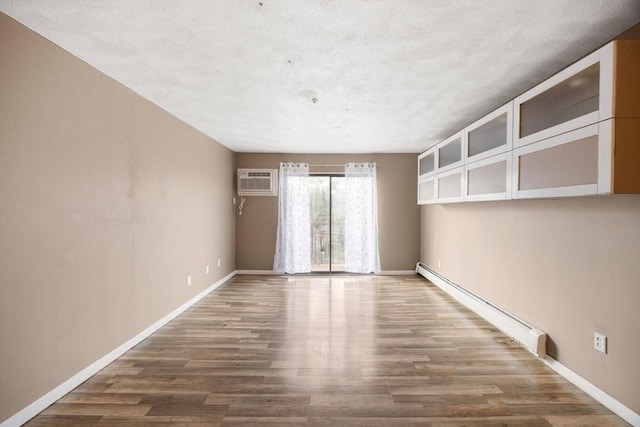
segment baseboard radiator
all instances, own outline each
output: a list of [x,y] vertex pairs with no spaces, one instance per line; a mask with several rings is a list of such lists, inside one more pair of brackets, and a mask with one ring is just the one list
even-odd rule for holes
[[546,354],[546,334],[463,287],[451,281],[423,263],[419,262],[416,267],[416,272],[430,281],[442,289],[466,307],[470,309],[519,343],[529,351],[540,358],[545,358]]

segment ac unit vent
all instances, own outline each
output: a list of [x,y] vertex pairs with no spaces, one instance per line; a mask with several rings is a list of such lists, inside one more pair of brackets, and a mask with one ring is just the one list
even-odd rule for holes
[[239,196],[277,196],[278,192],[278,173],[277,169],[238,169],[238,178],[237,187]]

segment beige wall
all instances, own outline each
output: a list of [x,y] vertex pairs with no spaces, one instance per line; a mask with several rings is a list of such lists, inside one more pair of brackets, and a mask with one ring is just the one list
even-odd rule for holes
[[[235,217],[232,205],[235,154],[4,15],[0,14],[0,231],[0,423],[132,337],[235,269]],[[184,283],[187,272],[194,276],[191,288]],[[212,274],[205,276],[206,263],[211,264]],[[216,262],[219,256],[223,265],[218,269]]]
[[[350,155],[330,154],[261,154],[237,153],[237,168],[271,168],[278,169],[281,161],[306,162],[312,165],[326,165],[343,164],[349,162],[377,162],[379,221],[379,243],[382,270],[401,270],[414,269],[419,256],[419,238],[420,212],[416,202],[416,188],[417,162],[415,154],[354,154]],[[243,214],[237,218],[236,243],[237,268],[251,270],[272,270],[277,226],[277,197],[247,197]]]
[[[640,196],[607,196],[601,197],[511,201],[426,206],[422,208],[421,221],[422,225],[421,260],[451,280],[463,285],[547,333],[550,355],[636,412],[640,412]],[[595,330],[608,336],[609,352],[605,355],[593,350],[593,334]]]

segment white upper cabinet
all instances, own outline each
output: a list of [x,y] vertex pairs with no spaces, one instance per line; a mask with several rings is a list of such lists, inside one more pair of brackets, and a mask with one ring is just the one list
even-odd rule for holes
[[514,104],[515,132],[513,156],[513,198],[619,194],[640,194],[640,40],[619,40],[612,42],[557,74],[516,99]]
[[513,101],[487,115],[469,126],[465,130],[465,163],[470,163],[482,159],[506,152],[512,149]]
[[613,113],[613,81],[614,43],[612,42],[551,77],[514,100],[514,111],[515,127],[514,146],[519,147],[611,118]]
[[[441,203],[443,199],[447,202],[462,201],[462,167],[464,163],[463,153],[464,151],[464,132],[460,132],[437,144],[433,147],[418,156],[418,204]],[[460,175],[459,177],[450,177],[441,184],[438,178],[445,172],[453,170],[455,168]],[[452,191],[451,183],[456,178],[460,187],[459,191]],[[439,191],[441,186],[443,186],[442,197],[439,197]]]
[[640,40],[616,40],[578,61],[449,138],[437,144],[418,158],[419,178],[418,203],[444,203],[465,201],[617,194],[640,194]]

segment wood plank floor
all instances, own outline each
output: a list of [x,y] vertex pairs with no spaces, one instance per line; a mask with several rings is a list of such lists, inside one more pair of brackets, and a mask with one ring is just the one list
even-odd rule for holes
[[540,361],[430,283],[420,277],[271,277],[237,276],[30,421],[28,426],[149,426],[172,425],[205,426],[292,426],[443,426],[626,426],[626,423],[545,366]]

